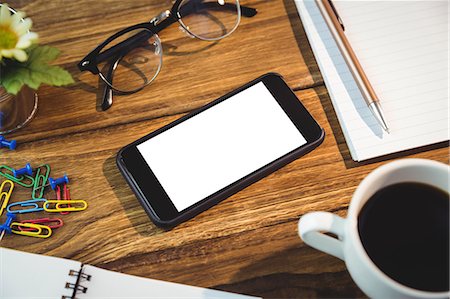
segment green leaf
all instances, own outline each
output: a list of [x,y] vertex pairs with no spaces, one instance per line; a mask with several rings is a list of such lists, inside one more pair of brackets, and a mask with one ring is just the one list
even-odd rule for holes
[[19,92],[25,83],[22,79],[29,75],[28,74],[27,70],[22,68],[18,68],[10,71],[6,74],[2,74],[2,81],[1,83],[8,93],[15,95]]
[[53,61],[59,57],[60,53],[60,51],[56,48],[55,48],[48,46],[36,46],[29,49],[29,58],[26,62],[34,64],[38,63],[43,64],[47,64],[52,61]]
[[10,60],[5,62],[1,67],[1,85],[5,88],[8,93],[16,95],[24,85],[26,85],[33,89],[37,90],[41,84],[45,84],[53,86],[62,86],[74,83],[73,79],[69,72],[58,66],[49,65],[50,62],[54,60],[59,56],[60,52],[58,49],[48,46],[36,46],[29,49],[28,50],[29,57],[27,61],[22,63]]

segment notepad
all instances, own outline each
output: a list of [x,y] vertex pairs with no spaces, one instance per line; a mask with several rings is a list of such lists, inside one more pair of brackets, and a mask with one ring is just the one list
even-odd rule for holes
[[311,46],[320,69],[353,160],[361,161],[393,153],[449,140],[448,50],[448,1],[332,1],[345,26],[345,33],[380,100],[390,129],[390,134],[385,133],[371,113],[325,21],[316,1],[312,0],[295,1]]
[[104,298],[205,298],[226,298],[249,299],[254,297],[168,282],[144,278],[111,271],[88,265],[84,265],[79,262],[71,260],[23,252],[4,248],[0,248],[0,298],[46,298],[65,299],[72,298],[83,299],[93,298],[97,299]]

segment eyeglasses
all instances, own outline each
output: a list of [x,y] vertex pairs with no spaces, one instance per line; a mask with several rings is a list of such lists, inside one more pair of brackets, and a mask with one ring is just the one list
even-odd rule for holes
[[157,33],[174,23],[178,22],[186,33],[191,36],[206,41],[215,41],[225,38],[238,28],[241,16],[252,17],[257,13],[256,9],[239,5],[239,0],[176,0],[172,8],[153,18],[150,22],[134,25],[124,29],[111,36],[98,46],[79,62],[78,66],[81,71],[88,71],[94,74],[98,74],[102,81],[106,84],[102,106],[102,110],[107,110],[112,104],[112,90],[124,94],[134,93],[142,89],[153,81],[161,70],[162,64],[162,45]]

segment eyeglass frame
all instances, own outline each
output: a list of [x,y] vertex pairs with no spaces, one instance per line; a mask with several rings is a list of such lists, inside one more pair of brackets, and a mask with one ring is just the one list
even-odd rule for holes
[[[213,38],[209,39],[200,37],[190,32],[186,25],[182,22],[180,12],[180,6],[184,0],[176,0],[171,9],[163,12],[149,21],[131,26],[123,29],[109,37],[88,54],[78,63],[78,67],[81,72],[88,71],[95,75],[99,75],[106,85],[105,87],[104,98],[108,96],[112,97],[112,93],[111,89],[122,94],[130,94],[138,91],[142,89],[152,82],[159,73],[162,63],[162,54],[159,68],[154,77],[146,84],[136,90],[128,91],[123,91],[116,89],[100,71],[97,65],[109,58],[109,52],[120,51],[116,47],[124,43],[121,47],[126,47],[135,41],[139,37],[133,36],[123,41],[102,53],[101,50],[112,41],[128,32],[139,29],[147,30],[159,40],[158,33],[167,27],[177,22],[190,34],[199,39],[210,41],[219,40],[228,36],[237,28],[239,21],[233,30],[218,38]],[[217,4],[227,9],[235,9],[237,7],[239,20],[241,15],[247,17],[252,17],[257,14],[257,10],[250,7],[240,5],[239,0],[235,0],[237,4],[226,3],[223,5],[216,3],[209,4]],[[117,65],[123,56],[118,55],[115,61],[111,63],[108,75],[113,73]],[[112,99],[109,99],[110,105],[112,104]],[[116,49],[112,51],[115,47]]]

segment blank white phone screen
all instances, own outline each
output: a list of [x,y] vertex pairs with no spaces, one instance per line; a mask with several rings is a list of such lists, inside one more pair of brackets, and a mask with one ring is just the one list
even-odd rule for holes
[[306,143],[305,139],[266,87],[262,81],[254,85],[148,140],[137,146],[139,151],[153,172],[178,211],[179,212],[185,209],[299,147]]

